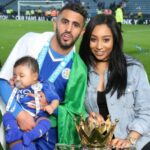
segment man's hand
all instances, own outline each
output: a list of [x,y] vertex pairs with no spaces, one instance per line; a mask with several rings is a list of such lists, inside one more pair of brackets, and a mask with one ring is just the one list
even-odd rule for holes
[[10,86],[13,88],[14,88],[15,83],[14,82],[14,78],[11,78],[9,81]]
[[33,117],[27,112],[25,111],[21,111],[18,115],[16,119],[18,124],[21,130],[22,129],[24,131],[29,131],[33,129],[31,128],[34,128],[36,124]]

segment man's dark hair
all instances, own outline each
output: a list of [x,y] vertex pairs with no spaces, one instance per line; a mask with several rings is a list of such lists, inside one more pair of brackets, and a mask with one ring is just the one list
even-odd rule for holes
[[85,8],[79,3],[75,3],[69,2],[71,3],[68,3],[60,10],[58,15],[65,10],[71,10],[78,13],[82,15],[84,19],[85,22],[86,18],[87,20],[88,14]]
[[34,74],[35,72],[39,73],[39,68],[37,60],[30,56],[24,56],[26,57],[22,57],[15,62],[14,67],[15,68],[20,65],[25,65],[29,67],[32,71]]

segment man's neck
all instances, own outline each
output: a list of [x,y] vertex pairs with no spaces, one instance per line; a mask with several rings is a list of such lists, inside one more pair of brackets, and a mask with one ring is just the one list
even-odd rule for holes
[[66,55],[71,51],[73,47],[72,47],[68,49],[64,49],[61,47],[60,46],[57,40],[55,35],[54,35],[51,40],[50,42],[52,42],[50,44],[53,50],[62,55]]

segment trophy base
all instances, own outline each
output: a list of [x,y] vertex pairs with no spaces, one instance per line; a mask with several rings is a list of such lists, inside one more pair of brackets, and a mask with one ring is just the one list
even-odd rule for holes
[[[80,145],[73,145],[61,144],[57,143],[55,146],[55,150],[111,150],[113,149],[108,146],[98,147],[84,147]],[[133,146],[129,148],[125,148],[124,150],[135,150],[137,149]]]
[[89,147],[84,147],[80,149],[82,150],[111,150],[111,148],[106,146],[107,147],[91,147],[93,148]]
[[111,150],[111,148],[109,147],[84,147],[80,145],[74,145],[60,144],[56,144],[55,149],[56,150]]

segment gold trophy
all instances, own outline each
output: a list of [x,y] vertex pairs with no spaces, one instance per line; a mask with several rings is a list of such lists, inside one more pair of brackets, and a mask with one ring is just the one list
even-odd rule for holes
[[80,138],[82,147],[82,150],[109,150],[111,149],[110,146],[109,146],[113,136],[114,130],[118,121],[117,119],[115,122],[116,123],[112,123],[109,115],[106,121],[100,125],[96,122],[96,118],[94,123],[89,123],[88,121],[84,121],[81,115],[79,119],[75,118],[76,128]]

